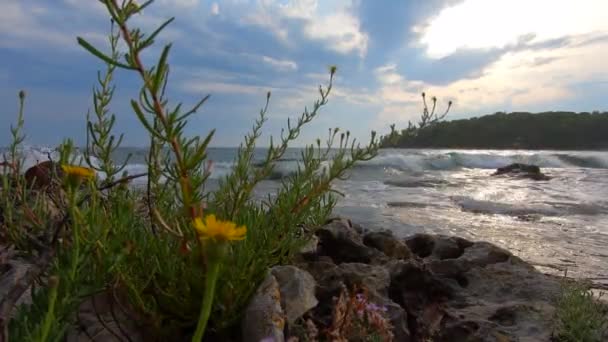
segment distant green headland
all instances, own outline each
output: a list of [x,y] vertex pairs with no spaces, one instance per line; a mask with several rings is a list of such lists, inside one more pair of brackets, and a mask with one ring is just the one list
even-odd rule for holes
[[576,150],[591,149],[608,149],[608,112],[584,112],[580,113],[555,111],[538,113],[521,112],[505,113],[501,112],[475,118],[433,122],[422,127],[411,124],[405,129],[394,129],[391,135],[384,138],[382,146],[386,148],[394,147],[407,148],[451,148],[516,149],[572,149]]

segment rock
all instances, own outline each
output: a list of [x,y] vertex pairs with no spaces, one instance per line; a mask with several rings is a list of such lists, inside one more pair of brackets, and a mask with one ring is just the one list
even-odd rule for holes
[[319,243],[319,239],[316,235],[312,235],[309,241],[300,249],[299,253],[303,255],[307,255],[316,253]]
[[307,272],[294,266],[276,266],[271,269],[271,273],[276,279],[279,285],[282,308],[287,319],[287,322],[291,324],[305,313],[316,306],[318,302],[315,296],[315,291],[316,283],[313,277]]
[[272,274],[268,274],[255,293],[245,311],[242,321],[242,336],[244,342],[258,342],[265,339],[272,339],[273,342],[282,342],[285,340],[283,331],[285,323],[284,313],[281,304],[281,296],[279,284],[276,278]]
[[[4,298],[15,285],[17,283],[24,277],[25,277],[27,272],[31,269],[32,265],[18,258],[13,254],[14,250],[7,249],[0,245],[0,298]],[[22,304],[28,305],[32,303],[31,288],[30,286],[16,302],[16,307]],[[13,308],[9,314],[12,318],[18,311]]]
[[406,238],[405,242],[409,249],[416,255],[421,258],[429,257],[432,253],[435,245],[435,237],[428,234],[416,234],[411,237]]
[[124,312],[122,303],[120,310],[112,297],[109,293],[101,293],[91,297],[83,302],[79,307],[77,317],[76,325],[68,330],[66,342],[119,342],[127,340],[136,342],[149,340],[151,336],[144,336],[136,322]]
[[408,259],[412,257],[412,254],[407,245],[402,242],[396,238],[394,236],[391,232],[371,232],[364,235],[363,239],[363,243],[368,246],[376,249],[382,252],[389,257],[397,259]]
[[352,227],[341,221],[334,221],[316,230],[316,234],[319,238],[319,255],[323,255],[330,256],[335,263],[350,262],[354,262],[367,263],[371,262],[374,257],[378,256],[379,252],[364,245],[361,237]]
[[388,297],[379,295],[374,292],[370,292],[369,297],[370,302],[387,309],[387,316],[393,328],[392,332],[394,337],[394,341],[405,342],[410,342],[411,337],[408,326],[408,316],[406,311],[398,304],[394,302]]
[[410,312],[416,312],[420,313],[428,304],[443,302],[453,297],[453,291],[450,286],[446,284],[444,280],[434,274],[422,264],[414,260],[402,261],[401,260],[392,264],[389,271],[391,276],[390,283],[389,295],[391,299],[405,308]]
[[331,323],[331,314],[333,307],[332,298],[338,297],[343,288],[351,289],[364,287],[368,292],[370,302],[387,308],[387,315],[393,327],[393,333],[396,341],[410,341],[407,321],[408,317],[406,311],[387,296],[390,283],[390,275],[386,267],[379,265],[371,265],[359,263],[343,263],[338,265],[325,261],[316,261],[308,264],[308,268],[318,282],[317,293],[320,303],[313,311],[316,320],[323,322],[328,327]]
[[524,164],[520,163],[515,163],[499,168],[498,168],[496,172],[492,174],[493,176],[500,175],[507,175],[514,176],[536,180],[550,180],[550,177],[542,173],[539,167],[535,165]]
[[[308,313],[321,330],[330,326],[332,321],[332,298],[338,296],[344,285],[349,289],[359,286],[367,287],[370,302],[386,307],[388,316],[394,328],[395,341],[549,341],[553,330],[554,304],[559,293],[560,285],[557,279],[542,274],[532,266],[504,249],[487,242],[475,242],[452,236],[419,234],[406,238],[404,243],[396,239],[388,232],[369,232],[361,234],[348,224],[335,221],[319,229],[320,244],[317,257],[303,264],[317,282],[316,296],[320,303]],[[403,246],[410,252],[410,257],[404,258]],[[373,253],[379,253],[384,259]]]
[[461,256],[466,248],[467,248],[474,244],[462,238],[440,235],[416,234],[411,237],[406,238],[406,244],[414,254],[421,258],[430,258],[442,260],[447,259],[457,258]]
[[25,172],[24,177],[26,181],[28,186],[34,189],[41,189],[46,188],[52,185],[54,180],[59,179],[62,175],[62,171],[60,166],[56,163],[52,161],[45,161],[35,165],[31,167]]

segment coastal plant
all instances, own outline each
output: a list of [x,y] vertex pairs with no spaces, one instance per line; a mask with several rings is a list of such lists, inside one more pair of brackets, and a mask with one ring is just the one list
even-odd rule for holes
[[[328,101],[337,68],[330,67],[328,85],[318,87],[319,98],[293,122],[289,120],[279,139],[271,140],[262,161],[253,160],[272,98],[269,92],[253,128],[237,151],[232,171],[221,179],[217,190],[209,191],[206,184],[214,166],[208,155],[208,147],[214,134],[212,128],[202,136],[187,136],[188,120],[210,97],[204,96],[188,109],[169,101],[165,94],[168,87],[170,44],[164,46],[154,66],[146,66],[141,57],[142,52],[154,45],[156,37],[174,20],[169,19],[149,34],[131,26],[131,19],[153,3],[149,1],[139,4],[131,0],[102,0],[112,24],[108,37],[110,53],[106,53],[79,37],[79,45],[104,63],[105,71],[98,73],[93,95],[93,115],[87,115],[87,143],[84,153],[86,166],[80,165],[73,142],[66,140],[59,149],[61,159],[52,163],[57,186],[41,191],[24,187],[23,198],[46,196],[57,198],[55,219],[49,219],[38,199],[26,207],[38,223],[39,236],[34,236],[20,223],[24,216],[14,216],[18,212],[7,196],[13,184],[3,174],[3,215],[12,215],[12,234],[7,238],[37,262],[30,275],[19,280],[15,291],[32,288],[32,304],[20,306],[1,341],[58,341],[79,327],[78,311],[81,304],[100,294],[107,294],[111,308],[119,308],[148,333],[158,339],[193,340],[239,338],[237,326],[250,298],[270,267],[290,262],[332,212],[339,194],[332,186],[334,181],[348,177],[348,172],[357,162],[371,159],[377,154],[380,139],[373,131],[369,143],[362,145],[348,133],[333,127],[324,143],[320,139],[302,149],[297,171],[281,179],[278,190],[261,199],[254,196],[254,189],[271,175],[303,128],[317,117]],[[115,89],[112,81],[118,72],[131,72],[139,78],[141,86],[130,102],[132,111],[149,134],[150,147],[146,161],[148,181],[145,190],[125,186],[135,175],[124,174],[126,162],[117,163],[113,156],[122,143],[122,135],[115,135],[115,116],[109,112]],[[5,330],[7,317],[17,300],[12,297],[0,303],[0,331]],[[114,335],[129,338],[129,333],[116,320],[118,329],[106,327]],[[21,173],[13,172],[18,184],[24,183]],[[113,309],[108,313],[98,312],[98,316],[117,316]],[[23,115],[20,111],[17,127],[21,128]],[[23,141],[15,132],[14,144]],[[2,232],[9,231],[3,223]]]
[[568,342],[594,342],[605,341],[608,331],[608,305],[602,301],[601,295],[594,295],[588,283],[563,280],[561,286],[561,292],[556,303],[556,313],[555,318],[556,326],[554,336],[557,341]]
[[374,303],[369,299],[369,295],[366,289],[354,289],[350,291],[344,287],[337,299],[336,297],[332,317],[332,324],[327,333],[327,341],[359,341],[374,342],[378,341],[387,342],[393,341],[392,326],[387,316],[387,308]]
[[418,134],[425,129],[433,126],[442,121],[446,117],[450,110],[453,103],[452,101],[448,101],[448,105],[443,113],[439,112],[437,106],[437,97],[433,96],[431,99],[431,104],[430,109],[427,101],[426,93],[422,92],[421,94],[423,106],[419,121],[415,124],[408,120],[408,127],[397,132],[395,123],[390,125],[391,132],[382,140],[382,147],[391,147],[400,146],[410,140],[415,139]]

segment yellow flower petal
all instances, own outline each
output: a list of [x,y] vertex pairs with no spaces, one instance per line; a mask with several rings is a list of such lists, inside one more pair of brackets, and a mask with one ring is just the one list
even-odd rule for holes
[[201,239],[211,239],[217,241],[233,241],[246,239],[246,226],[237,227],[235,222],[218,220],[215,215],[211,214],[205,217],[204,221],[200,217],[194,218],[193,225],[198,234]]
[[61,167],[64,173],[69,176],[74,176],[78,178],[83,178],[87,179],[94,178],[95,176],[95,171],[92,169],[85,167],[63,164],[65,165],[61,165]]

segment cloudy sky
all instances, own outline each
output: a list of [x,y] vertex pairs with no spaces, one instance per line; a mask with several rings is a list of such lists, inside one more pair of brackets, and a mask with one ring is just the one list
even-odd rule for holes
[[[175,15],[176,20],[164,33],[159,43],[174,42],[171,58],[170,100],[191,104],[204,94],[211,94],[211,99],[191,122],[189,134],[203,134],[212,128],[218,128],[213,146],[234,146],[240,142],[258,114],[268,90],[273,93],[266,132],[277,135],[289,117],[295,117],[315,100],[318,85],[328,80],[327,67],[335,63],[339,69],[332,98],[318,119],[305,129],[298,143],[303,144],[324,136],[328,126],[348,129],[365,140],[372,128],[385,134],[391,122],[402,126],[420,114],[420,91],[439,97],[441,108],[451,99],[455,104],[450,118],[461,118],[503,111],[571,110],[576,111],[608,110],[608,19],[608,0],[378,0],[158,0],[132,22],[150,31],[165,19]],[[84,142],[84,118],[91,105],[91,89],[102,64],[76,45],[76,36],[83,36],[103,48],[110,23],[97,0],[0,0],[0,129],[0,145],[7,145],[9,127],[17,110],[17,91],[27,90],[26,125],[29,144],[56,144],[68,136]],[[118,118],[117,130],[126,134],[126,145],[143,146],[148,140],[127,103],[138,91],[137,79],[127,71],[120,71],[117,77],[117,91],[112,108]],[[155,59],[159,49],[151,49],[144,57],[149,63]]]

